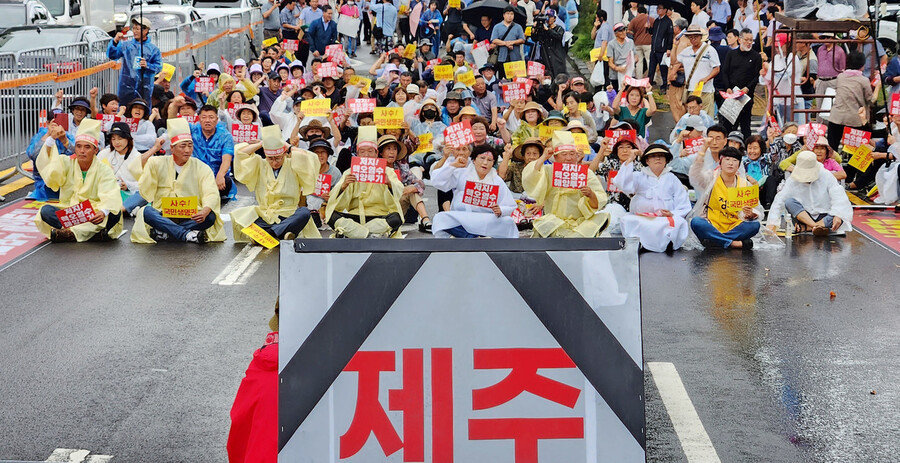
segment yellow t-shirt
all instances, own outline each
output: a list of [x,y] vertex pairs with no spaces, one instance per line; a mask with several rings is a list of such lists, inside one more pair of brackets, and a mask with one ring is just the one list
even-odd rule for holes
[[[724,183],[720,175],[717,177],[711,192],[707,207],[708,207],[707,217],[711,224],[718,230],[723,233],[727,232],[738,226],[742,221],[737,212],[727,208],[728,188]],[[740,178],[736,178],[736,186],[741,186]]]

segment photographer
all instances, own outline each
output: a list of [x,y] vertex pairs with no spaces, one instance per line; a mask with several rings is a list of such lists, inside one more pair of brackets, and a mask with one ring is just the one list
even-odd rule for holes
[[548,9],[545,15],[546,19],[542,21],[541,15],[535,16],[535,24],[532,35],[535,41],[540,44],[541,52],[546,64],[548,73],[553,76],[566,72],[566,50],[562,43],[565,32],[564,28],[556,22],[557,18],[556,10]]

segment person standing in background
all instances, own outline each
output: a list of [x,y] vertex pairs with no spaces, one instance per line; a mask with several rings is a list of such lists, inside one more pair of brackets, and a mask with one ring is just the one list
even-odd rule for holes
[[709,11],[711,15],[711,20],[715,22],[723,31],[727,29],[727,25],[730,24],[732,13],[731,7],[728,0],[713,0],[709,6]]
[[286,0],[280,14],[281,29],[283,40],[297,40],[300,28],[298,25],[298,20],[294,13],[296,8],[296,0]]
[[281,41],[281,33],[280,12],[277,0],[268,0],[262,5],[261,10],[263,18],[264,36],[264,40],[274,37]]
[[635,76],[642,79],[647,73],[647,67],[644,63],[649,63],[651,59],[652,37],[652,28],[655,20],[648,15],[644,6],[640,5],[638,8],[638,15],[628,23],[627,30],[632,35],[635,47]]
[[660,87],[661,92],[666,92],[668,87],[667,80],[668,66],[664,64],[664,59],[672,46],[674,35],[673,24],[672,20],[668,17],[668,9],[663,5],[658,5],[657,10],[658,16],[653,23],[651,37],[650,61],[648,75],[651,85],[654,83],[657,67],[659,67],[661,84]]
[[592,38],[594,41],[594,48],[600,48],[600,60],[596,61],[595,66],[603,66],[604,78],[603,86],[607,85],[610,81],[609,76],[609,65],[601,58],[607,55],[607,49],[608,45],[613,39],[613,32],[611,27],[607,20],[607,12],[601,9],[597,9],[596,16],[592,32]]

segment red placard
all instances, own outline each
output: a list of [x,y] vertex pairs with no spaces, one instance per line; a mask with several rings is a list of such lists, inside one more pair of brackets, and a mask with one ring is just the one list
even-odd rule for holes
[[222,63],[222,67],[224,75],[225,74],[232,75],[234,74],[234,70],[233,66],[224,56],[220,56]]
[[298,51],[299,49],[299,40],[294,40],[287,39],[283,40],[282,45],[283,50],[288,51]]
[[121,117],[115,114],[99,114],[98,118],[101,122],[101,129],[103,132],[107,132],[110,130],[113,123],[121,121]]
[[607,191],[612,193],[621,191],[615,186],[614,181],[615,177],[617,176],[618,172],[617,170],[610,170],[607,174]]
[[523,83],[506,83],[501,85],[502,87],[504,100],[509,103],[518,100],[526,100],[528,93],[527,84]]
[[498,204],[499,186],[497,185],[480,182],[467,181],[465,187],[465,191],[462,199],[462,203],[473,206],[479,207],[492,208]]
[[781,130],[779,125],[775,117],[773,116],[768,116],[769,123],[768,124],[769,127],[773,128],[774,132],[775,132],[774,135],[777,136],[781,135]]
[[335,125],[339,125],[343,123],[347,116],[348,111],[346,105],[338,105],[331,111],[332,117],[333,122],[334,121]]
[[816,131],[810,131],[806,136],[805,147],[809,150],[813,149],[820,136]]
[[432,67],[440,64],[442,60],[438,59],[433,59],[426,62],[426,67]]
[[335,78],[340,77],[341,73],[336,64],[332,62],[323,62],[318,69],[318,74],[320,78],[330,77]]
[[553,163],[553,172],[552,187],[579,189],[586,185],[588,174],[588,165],[584,164],[558,163]]
[[235,143],[247,143],[251,141],[259,139],[258,127],[254,124],[232,124],[231,132]]
[[827,131],[827,126],[823,124],[813,123],[808,124],[803,124],[798,127],[798,137],[805,137],[814,130],[820,136],[826,135]]
[[185,119],[189,124],[199,123],[199,115],[192,115],[190,116],[180,115],[177,117]]
[[864,144],[868,144],[871,137],[871,132],[866,131],[849,127],[845,127],[842,137],[841,144],[847,147],[851,147],[856,148]]
[[64,131],[68,131],[69,127],[69,114],[64,112],[54,114],[53,122],[60,126]]
[[331,187],[332,176],[328,174],[319,174],[316,181],[314,193],[315,196],[322,196],[330,193]]
[[608,149],[612,149],[615,143],[623,139],[626,139],[636,143],[636,131],[630,129],[628,130],[617,129],[613,130],[605,130],[605,137],[609,139]]
[[58,211],[56,211],[56,215],[64,228],[68,228],[82,224],[91,221],[96,216],[89,200],[86,200],[80,203]]
[[625,76],[624,81],[627,86],[649,88],[650,86],[650,79],[648,78],[639,79],[633,78],[629,76]]
[[900,114],[900,93],[892,93],[891,98],[889,112],[892,115],[896,114]]
[[387,167],[386,160],[382,158],[362,157],[357,156],[352,158],[351,165],[351,173],[356,176],[357,181],[363,183],[373,183],[382,184],[387,183],[386,169]]
[[344,54],[342,45],[337,44],[326,46],[325,56],[326,60],[336,63],[344,63]]
[[373,112],[375,108],[376,104],[376,100],[373,98],[352,98],[348,100],[348,107],[350,112],[358,114],[360,113]]
[[306,82],[304,78],[301,78],[297,79],[288,79],[285,85],[292,85],[296,87],[297,89],[301,89],[305,87]]
[[719,91],[720,95],[725,99],[735,99],[740,98],[745,95],[745,92],[741,91],[735,92],[731,92]]
[[470,121],[466,120],[451,125],[444,130],[444,136],[445,144],[452,147],[459,147],[474,143],[474,135],[472,131]]
[[697,154],[703,145],[705,140],[701,137],[696,138],[688,139],[683,140],[683,145],[682,152],[681,156],[687,156]]
[[136,118],[132,118],[122,117],[121,121],[126,123],[129,127],[130,132],[133,133],[137,132],[139,125],[141,119]]
[[473,45],[473,49],[477,49],[487,47],[489,46],[489,41],[487,40],[482,40],[484,41],[474,43]]
[[215,88],[215,83],[213,77],[205,76],[201,76],[196,79],[194,90],[197,93],[211,93]]
[[530,77],[543,77],[545,70],[545,65],[541,63],[532,61],[527,61],[527,75]]

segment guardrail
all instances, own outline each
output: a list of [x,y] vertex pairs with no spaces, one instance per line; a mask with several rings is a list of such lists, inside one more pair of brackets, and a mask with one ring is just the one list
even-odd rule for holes
[[[63,45],[56,47],[24,50],[14,53],[0,53],[0,167],[7,167],[14,158],[18,173],[31,176],[21,165],[27,160],[26,150],[30,140],[40,127],[40,112],[52,108],[56,91],[63,90],[63,108],[76,96],[87,96],[91,88],[97,87],[100,93],[117,93],[120,62],[107,60],[106,52],[110,39],[91,42]],[[172,82],[172,91],[178,94],[178,85],[183,78],[193,72],[194,64],[220,62],[222,55],[231,61],[238,57],[249,58],[259,51],[263,34],[261,13],[258,8],[238,13],[205,19],[177,26],[151,31],[150,39],[160,49],[164,62],[175,66],[176,72]],[[16,173],[10,173],[0,179],[2,183]]]

